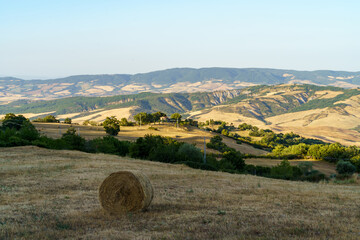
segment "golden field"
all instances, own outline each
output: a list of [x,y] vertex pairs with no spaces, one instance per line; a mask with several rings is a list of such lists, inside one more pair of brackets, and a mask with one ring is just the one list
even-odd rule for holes
[[[41,149],[33,146],[26,147],[2,148],[0,154],[1,193],[0,198],[0,239],[360,239],[360,189],[358,185],[338,185],[327,183],[318,183],[296,182],[270,179],[248,175],[240,175],[191,169],[182,165],[174,165],[101,154],[91,154],[75,151]],[[112,216],[103,212],[98,201],[98,187],[109,174],[119,170],[134,170],[141,171],[149,177],[154,187],[155,195],[152,203],[147,211],[119,216]]]

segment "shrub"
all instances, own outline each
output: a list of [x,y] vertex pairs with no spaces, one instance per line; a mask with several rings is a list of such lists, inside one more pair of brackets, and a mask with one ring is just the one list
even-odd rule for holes
[[85,141],[86,142],[84,138],[76,134],[76,132],[75,128],[71,127],[69,128],[68,128],[67,132],[63,134],[61,140],[63,140],[66,144],[66,148],[72,150],[84,150],[85,145]]
[[340,160],[340,162],[339,160],[336,166],[336,171],[340,174],[354,174],[352,173],[356,172],[356,168],[351,162],[347,161]]
[[299,163],[298,166],[301,170],[304,175],[308,175],[309,173],[313,172],[313,163],[311,162],[301,162],[303,163]]
[[180,146],[178,151],[176,155],[178,161],[187,161],[198,162],[202,162],[203,160],[203,156],[199,148],[198,148],[193,145],[186,143],[185,143]]
[[44,118],[38,118],[33,121],[36,122],[44,122],[53,123],[57,123],[61,122],[59,120],[54,117],[56,116],[51,115],[47,115],[49,116],[45,116]]
[[270,167],[258,166],[250,165],[246,164],[244,168],[244,172],[250,174],[260,176],[268,176],[270,174],[271,170],[271,168]]
[[228,151],[235,151],[235,149],[229,147],[224,143],[222,141],[222,137],[220,136],[215,136],[211,138],[209,143],[206,144],[207,147],[210,148],[217,150],[223,153],[223,152]]
[[190,161],[182,161],[180,162],[176,162],[176,164],[184,164],[192,168],[206,170],[213,171],[217,171],[217,169],[212,166],[208,164],[196,162]]
[[242,157],[241,153],[237,151],[227,151],[223,153],[223,160],[230,162],[233,166],[235,170],[241,171],[243,170],[245,166],[245,162]]
[[2,128],[5,129],[7,128],[19,130],[23,125],[25,123],[30,121],[27,119],[22,115],[16,115],[12,113],[7,113],[9,114],[6,114],[2,123]]
[[357,155],[353,157],[352,156],[351,160],[350,160],[353,165],[357,168],[357,172],[360,172],[360,155]]
[[129,150],[131,143],[127,141],[120,141],[112,136],[107,136],[100,138],[96,138],[92,140],[89,141],[86,146],[86,150],[89,152],[114,154],[122,156],[124,156],[129,153]]
[[328,179],[325,174],[322,173],[316,170],[312,170],[305,175],[300,178],[300,180],[314,182],[318,182],[324,180],[328,180]]
[[32,142],[33,145],[46,148],[53,149],[70,149],[70,148],[67,142],[63,139],[54,139],[44,136],[40,136],[38,139]]
[[135,158],[139,158],[146,159],[149,155],[152,149],[156,148],[159,145],[164,144],[164,138],[160,136],[146,135],[143,137],[141,137],[136,140],[130,147],[129,152],[130,157]]
[[39,138],[40,135],[36,128],[29,122],[25,122],[22,126],[18,132],[18,136],[23,139],[30,141],[33,141]]
[[106,117],[106,119],[103,123],[103,126],[107,134],[109,134],[115,136],[119,133],[120,129],[120,121],[114,116],[110,116],[112,117]]
[[65,118],[64,123],[67,124],[71,124],[72,122],[71,118]]
[[229,131],[227,129],[223,129],[221,132],[221,134],[225,136],[229,136]]
[[302,176],[302,172],[300,168],[293,166],[290,165],[289,161],[285,160],[283,160],[280,164],[271,168],[270,176],[274,178],[278,178],[282,179],[293,180],[297,179]]
[[135,125],[134,122],[130,122],[125,118],[121,118],[120,122],[120,126],[134,126]]
[[[25,118],[20,115],[19,116],[11,115],[7,114],[8,117],[5,124],[6,128],[0,128],[0,146],[3,147],[30,145],[32,141],[33,141],[39,138],[39,134],[35,127]],[[19,124],[21,124],[19,129]]]
[[152,149],[150,153],[149,154],[148,159],[152,161],[156,161],[168,163],[173,163],[177,161],[176,155],[178,148],[177,146],[172,144],[170,145],[164,145],[162,144]]

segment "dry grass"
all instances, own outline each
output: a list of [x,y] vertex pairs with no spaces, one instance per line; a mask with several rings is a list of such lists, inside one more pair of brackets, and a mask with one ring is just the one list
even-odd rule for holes
[[[90,154],[73,151],[62,151],[42,149],[35,147],[19,147],[15,148],[2,148],[0,154],[1,171],[0,196],[0,239],[178,239],[360,239],[360,191],[358,185],[341,186],[337,185],[284,181],[245,175],[233,175],[225,173],[196,170],[180,165],[173,165],[132,159],[102,154]],[[149,177],[154,187],[155,196],[152,204],[146,212],[121,216],[110,216],[104,213],[98,202],[98,188],[104,178],[112,172],[125,169],[141,171]]]

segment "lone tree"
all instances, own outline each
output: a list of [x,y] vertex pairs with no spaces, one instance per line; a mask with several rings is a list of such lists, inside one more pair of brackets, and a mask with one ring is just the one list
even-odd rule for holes
[[178,122],[181,121],[182,116],[178,113],[175,113],[171,115],[171,119],[175,119],[177,124],[176,123],[176,127],[178,127]]
[[107,117],[103,123],[103,126],[106,132],[106,133],[111,135],[116,136],[120,130],[120,121],[114,116],[110,116],[112,117]]

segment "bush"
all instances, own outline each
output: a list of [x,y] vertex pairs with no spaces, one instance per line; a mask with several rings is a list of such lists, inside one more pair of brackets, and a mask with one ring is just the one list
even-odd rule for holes
[[91,140],[87,143],[86,150],[89,152],[101,153],[114,154],[122,156],[126,156],[129,152],[129,150],[131,143],[127,141],[120,141],[112,136],[107,136],[100,138],[96,138],[92,140]]
[[149,156],[150,152],[159,145],[164,144],[164,138],[160,136],[146,135],[143,137],[141,137],[136,140],[130,147],[129,152],[130,157],[134,158],[138,158],[145,159]]
[[40,135],[36,128],[29,122],[24,122],[22,126],[18,132],[18,136],[23,139],[29,141],[33,141],[39,138]]
[[52,149],[70,149],[70,148],[67,142],[66,142],[62,139],[53,139],[45,136],[38,137],[40,138],[36,140],[31,143],[36,146],[41,147]]
[[303,163],[299,163],[298,166],[301,170],[303,174],[303,175],[307,175],[311,173],[312,171],[313,173],[313,163],[311,162],[301,162]]
[[2,128],[5,129],[7,128],[19,130],[23,125],[25,123],[30,121],[27,119],[22,115],[20,115],[16,116],[16,115],[12,113],[7,113],[9,114],[6,114],[2,123]]
[[206,170],[213,171],[217,171],[217,169],[212,166],[208,164],[196,162],[188,161],[182,161],[180,162],[176,162],[176,164],[184,164],[192,168]]
[[65,118],[64,123],[67,124],[71,124],[72,122],[71,118]]
[[237,151],[228,151],[223,153],[223,160],[228,162],[232,164],[235,170],[241,171],[243,170],[245,166],[245,162],[242,157],[241,153]]
[[125,118],[121,118],[120,122],[120,126],[134,126],[135,125],[134,122],[130,122]]
[[103,126],[107,134],[114,136],[118,135],[118,134],[120,130],[120,121],[114,116],[110,116],[112,117],[106,117],[106,119],[103,123]]
[[82,137],[76,134],[76,130],[72,127],[71,127],[69,128],[68,128],[67,132],[63,134],[61,140],[63,140],[66,144],[66,149],[75,150],[84,150],[86,140]]
[[302,172],[300,168],[293,166],[290,165],[289,161],[285,160],[283,160],[280,164],[271,168],[270,177],[275,178],[290,180],[294,180],[299,178],[302,176]]
[[360,155],[355,155],[357,156],[352,157],[350,161],[356,168],[358,173],[359,171],[360,173]]
[[271,168],[270,167],[258,166],[250,165],[246,164],[244,168],[244,172],[250,174],[260,176],[268,176],[270,174],[271,170]]
[[33,141],[39,138],[39,134],[35,127],[25,118],[21,115],[17,116],[13,114],[7,114],[6,116],[5,124],[6,128],[0,128],[0,147],[6,147],[17,146],[30,145],[32,141]]
[[328,180],[328,179],[325,174],[322,173],[316,170],[313,170],[309,172],[305,175],[300,178],[300,180],[314,182],[318,182],[324,180]]
[[341,160],[339,161],[338,162],[336,166],[336,171],[340,174],[352,174],[356,172],[356,167],[350,162]]
[[53,123],[57,123],[61,122],[59,120],[54,117],[56,116],[51,115],[47,115],[49,116],[45,116],[44,118],[38,118],[33,121],[36,122],[44,122]]
[[176,145],[170,144],[172,145],[160,145],[152,149],[148,157],[149,160],[153,161],[157,161],[167,163],[173,163],[177,161],[176,153],[177,153],[178,148]]
[[186,143],[185,143],[180,146],[178,151],[176,155],[176,157],[178,160],[179,161],[186,161],[199,162],[203,162],[203,155],[200,150],[200,149],[196,147],[193,145]]
[[222,137],[216,135],[210,139],[210,142],[206,144],[207,147],[213,149],[217,150],[223,153],[223,152],[228,151],[235,151],[235,149],[229,147],[224,143],[222,141]]

